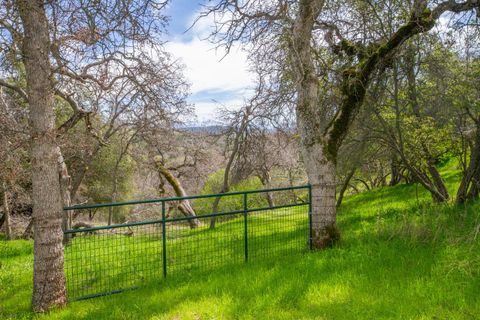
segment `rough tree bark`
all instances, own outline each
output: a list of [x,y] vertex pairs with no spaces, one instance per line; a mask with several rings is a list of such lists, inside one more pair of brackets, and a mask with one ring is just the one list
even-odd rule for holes
[[336,185],[335,181],[336,169],[335,159],[327,156],[326,144],[321,131],[322,126],[316,110],[318,109],[318,83],[311,50],[312,33],[314,24],[324,5],[324,0],[309,1],[300,1],[298,14],[294,24],[290,50],[294,64],[294,70],[297,86],[297,100],[296,104],[297,116],[297,124],[301,139],[300,140],[301,150],[305,167],[311,187],[312,219],[312,243],[315,248],[323,248],[331,246],[339,239],[339,233],[336,226],[336,210],[335,191]]
[[49,52],[50,46],[48,23],[43,0],[20,0],[16,2],[23,25],[24,37],[22,50],[26,74],[31,132],[32,186],[34,237],[34,266],[32,304],[34,311],[42,312],[48,310],[54,306],[62,306],[67,302],[66,295],[64,269],[62,218],[63,213],[57,164],[58,156],[57,151],[54,106],[54,93],[50,70]]

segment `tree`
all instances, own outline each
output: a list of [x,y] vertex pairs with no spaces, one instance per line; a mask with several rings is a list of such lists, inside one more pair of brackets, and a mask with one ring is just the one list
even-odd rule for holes
[[24,37],[22,50],[23,54],[27,83],[27,91],[30,113],[31,133],[32,189],[34,232],[34,282],[32,297],[32,304],[35,311],[45,311],[54,306],[62,306],[67,302],[64,273],[62,220],[63,212],[63,206],[57,168],[57,151],[54,106],[54,92],[50,70],[51,70],[49,56],[50,44],[48,24],[43,0],[31,1],[21,0],[16,3],[22,20],[24,31]]
[[[155,165],[160,175],[170,184],[174,191],[177,197],[186,197],[187,195],[182,185],[177,177],[174,176],[169,168],[166,167],[160,156],[154,159]],[[196,214],[188,199],[183,199],[178,202],[177,208],[186,216],[189,217],[196,217]],[[195,228],[200,226],[200,220],[196,219],[189,219],[188,222],[191,228]],[[175,167],[170,169],[176,169]]]
[[[284,78],[294,83],[296,97],[295,104],[303,160],[312,189],[313,225],[313,244],[317,249],[332,246],[340,238],[336,223],[335,182],[337,157],[339,149],[355,117],[362,105],[371,80],[382,71],[405,41],[416,35],[432,29],[437,19],[446,11],[457,13],[478,8],[478,2],[474,0],[459,3],[455,1],[445,1],[436,5],[424,0],[415,0],[406,14],[399,12],[395,18],[392,31],[384,37],[379,31],[383,20],[392,18],[382,17],[383,2],[363,4],[359,1],[340,1],[330,4],[323,0],[275,1],[266,3],[258,0],[252,0],[244,2],[225,0],[208,8],[205,14],[219,13],[216,17],[217,27],[212,36],[216,41],[226,44],[227,50],[237,41],[250,41],[256,52],[266,55],[270,62],[287,61],[283,68]],[[323,64],[324,59],[335,63]],[[323,96],[332,97],[328,102]],[[328,55],[335,57],[329,60]]]
[[[377,81],[368,100],[373,109],[371,121],[368,126],[376,135],[377,141],[395,154],[415,180],[427,189],[435,202],[445,202],[450,198],[442,178],[436,167],[452,150],[451,127],[450,119],[453,114],[448,112],[450,101],[444,92],[444,86],[440,83],[448,73],[444,68],[447,62],[435,61],[436,51],[442,52],[440,56],[444,57],[448,56],[447,50],[439,46],[434,36],[432,47],[425,41],[418,40],[414,51],[412,42],[408,43],[403,50],[399,50],[397,61],[392,62],[390,70],[384,72],[381,80]],[[436,69],[444,70],[440,78],[428,71],[433,63]],[[432,97],[442,97],[434,101]]]
[[[206,162],[206,154],[202,148],[202,144],[187,132],[183,132],[172,127],[158,126],[153,122],[141,132],[141,138],[147,151],[147,155],[146,165],[150,167],[153,171],[157,173],[158,181],[158,192],[161,196],[165,196],[166,190],[165,181],[167,182],[176,197],[188,197],[187,192],[183,185],[182,180],[185,176],[196,179],[193,176],[197,175],[197,166],[202,162]],[[178,209],[184,216],[191,217],[196,217],[196,213],[188,199],[183,199],[175,202],[171,202],[169,210]],[[200,226],[200,220],[195,218],[187,220],[190,228],[196,228]]]
[[[140,117],[140,111],[144,110],[144,116],[156,116],[161,113],[165,116],[178,113],[183,108],[186,85],[179,71],[180,67],[164,50],[161,37],[167,18],[161,13],[168,1],[164,0],[126,2],[120,1],[98,1],[94,3],[80,1],[58,2],[46,2],[48,18],[51,22],[49,26],[51,69],[52,76],[55,80],[56,107],[69,109],[63,122],[58,124],[59,135],[63,135],[83,121],[89,139],[88,146],[80,158],[81,163],[69,164],[72,172],[71,185],[67,186],[73,200],[85,176],[89,165],[99,149],[103,147],[121,126],[136,116]],[[13,1],[5,1],[0,8],[3,14],[0,20],[0,35],[4,49],[0,54],[1,67],[5,75],[9,75],[9,80],[0,79],[0,84],[25,97],[23,89],[24,82],[19,50],[22,39],[22,28],[18,21],[18,13],[13,8]],[[68,174],[63,180],[70,181],[66,165],[59,171]]]
[[[224,107],[221,111],[221,118],[225,125],[222,135],[225,140],[226,167],[223,176],[222,186],[218,192],[222,194],[228,192],[232,186],[252,175],[256,175],[265,187],[269,188],[271,181],[271,169],[277,165],[274,159],[279,148],[270,148],[275,145],[270,139],[268,131],[272,130],[288,129],[288,121],[284,121],[286,116],[281,108],[277,108],[273,102],[271,88],[267,86],[261,70],[256,70],[258,79],[254,95],[238,110],[230,110]],[[212,212],[217,212],[222,197],[215,197],[212,207]],[[273,207],[273,199],[271,193],[266,193],[268,204]],[[212,216],[210,228],[214,228],[216,219]]]

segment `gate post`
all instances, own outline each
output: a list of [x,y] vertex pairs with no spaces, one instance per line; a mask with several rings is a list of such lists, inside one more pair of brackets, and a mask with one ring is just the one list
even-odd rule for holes
[[166,224],[165,205],[165,201],[162,201],[162,243],[163,249],[162,247],[163,263],[163,274],[165,278],[167,275],[167,262],[166,243]]
[[308,188],[308,214],[309,232],[309,249],[312,250],[313,248],[312,226],[312,193],[311,186],[309,183]]
[[245,262],[249,261],[248,260],[248,213],[247,193],[245,192],[243,195],[243,199],[244,227],[244,252]]

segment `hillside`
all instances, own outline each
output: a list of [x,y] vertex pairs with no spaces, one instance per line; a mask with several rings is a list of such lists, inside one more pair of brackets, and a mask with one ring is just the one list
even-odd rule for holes
[[[311,319],[478,319],[480,310],[480,201],[466,207],[432,205],[428,194],[420,187],[413,185],[398,185],[347,197],[339,212],[339,225],[342,232],[342,240],[336,248],[326,251],[292,255],[276,259],[239,264],[233,268],[220,268],[214,272],[175,276],[145,288],[105,297],[70,303],[65,309],[37,316],[42,319]],[[35,316],[29,311],[30,305],[32,266],[32,241],[17,240],[9,242],[0,242],[1,267],[0,272],[0,318],[28,319]],[[453,167],[443,169],[449,188],[454,189],[457,183],[457,173]]]

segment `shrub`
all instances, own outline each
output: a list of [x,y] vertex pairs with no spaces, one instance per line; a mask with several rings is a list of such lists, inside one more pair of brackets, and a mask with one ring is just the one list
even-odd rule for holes
[[[216,194],[220,192],[223,184],[224,169],[222,169],[210,175],[203,187],[200,194],[204,195],[211,194]],[[221,198],[218,208],[218,212],[223,212],[234,211],[243,209],[243,195],[235,195],[233,196],[225,196]],[[231,187],[229,192],[236,192],[263,189],[264,187],[257,177],[250,177]],[[193,202],[194,208],[199,215],[212,213],[212,208],[216,197],[197,199]],[[254,194],[249,194],[247,199],[249,208],[267,207],[268,203],[265,194],[259,193]]]

